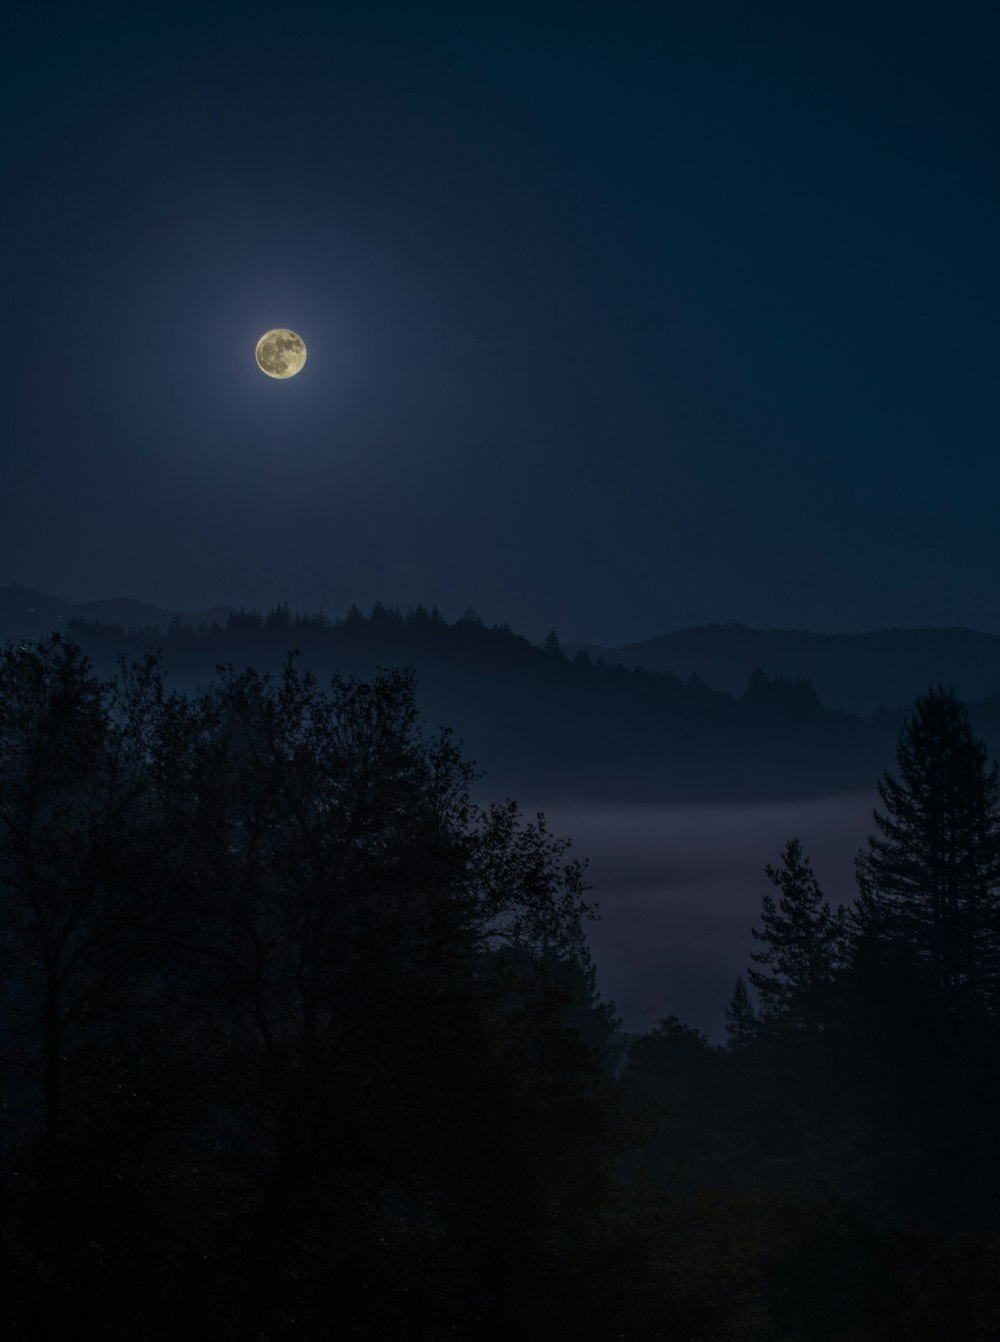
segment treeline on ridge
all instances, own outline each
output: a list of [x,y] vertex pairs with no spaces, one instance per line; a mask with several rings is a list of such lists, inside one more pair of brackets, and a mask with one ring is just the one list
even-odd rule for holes
[[872,723],[854,715],[825,710],[808,682],[753,673],[740,697],[709,689],[699,678],[593,662],[585,652],[568,659],[553,632],[540,649],[505,626],[487,627],[471,610],[450,625],[437,611],[418,607],[406,614],[378,602],[367,618],[356,608],[334,622],[321,614],[295,615],[283,604],[267,614],[236,610],[225,624],[192,629],[175,620],[168,630],[132,630],[73,621],[68,629],[104,674],[112,674],[119,654],[134,660],[155,647],[170,685],[192,690],[209,682],[219,662],[277,672],[292,647],[299,652],[302,666],[325,678],[334,672],[369,677],[381,666],[415,667],[421,710],[431,720],[449,722],[470,757],[487,764],[491,789],[503,791],[676,800],[787,797],[866,787],[890,747],[901,718],[884,714]]

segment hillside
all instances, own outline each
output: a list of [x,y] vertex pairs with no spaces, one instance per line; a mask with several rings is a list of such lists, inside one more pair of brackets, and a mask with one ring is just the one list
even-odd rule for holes
[[356,611],[334,624],[274,610],[269,617],[233,612],[226,624],[196,629],[175,624],[165,633],[71,620],[67,631],[91,656],[101,674],[111,674],[121,653],[137,659],[153,646],[161,653],[169,684],[186,690],[210,682],[219,663],[279,672],[290,650],[296,649],[303,665],[325,681],[334,673],[370,676],[377,667],[409,666],[416,672],[418,702],[427,725],[452,727],[467,755],[489,770],[483,788],[493,794],[657,800],[728,800],[806,796],[869,787],[888,756],[898,725],[890,716],[871,724],[859,716],[824,709],[809,683],[756,673],[739,696],[709,689],[698,679],[593,664],[584,654],[571,662],[559,648],[542,650],[506,628],[488,628],[473,617],[449,623],[419,607],[408,615],[377,605],[369,618]]
[[755,666],[772,676],[809,679],[826,707],[870,715],[880,704],[893,709],[911,702],[938,681],[952,685],[963,698],[981,699],[1000,691],[1000,637],[964,628],[879,630],[858,634],[822,634],[791,630],[758,630],[735,624],[692,628],[616,648],[593,645],[570,645],[567,650],[571,655],[583,647],[592,658],[659,671],[670,671],[682,678],[698,673],[712,688],[740,694]]
[[[886,631],[852,637],[716,626],[687,631],[620,650],[593,649],[540,649],[505,627],[487,627],[474,615],[450,623],[421,607],[405,615],[379,602],[368,617],[355,609],[335,622],[278,608],[266,616],[222,608],[177,615],[138,601],[108,601],[76,606],[25,588],[0,589],[0,636],[35,637],[57,629],[81,643],[101,675],[113,674],[120,654],[139,659],[152,647],[160,652],[170,685],[183,690],[209,683],[220,663],[279,672],[290,650],[297,650],[303,664],[324,680],[337,673],[370,676],[379,665],[414,668],[421,711],[429,726],[447,725],[488,772],[483,791],[525,796],[708,801],[809,797],[870,787],[891,758],[906,706],[934,679],[956,684],[971,702],[973,722],[996,754],[1000,749],[1000,639],[966,630]],[[673,659],[681,672],[650,665]]]
[[192,627],[226,621],[229,607],[219,606],[196,612],[179,612],[169,611],[153,604],[129,598],[113,598],[73,605],[59,598],[19,585],[0,587],[0,635],[4,639],[15,637],[35,639],[55,630],[65,630],[73,619],[121,626],[127,628],[151,628],[166,630],[172,619],[179,619],[183,625]]

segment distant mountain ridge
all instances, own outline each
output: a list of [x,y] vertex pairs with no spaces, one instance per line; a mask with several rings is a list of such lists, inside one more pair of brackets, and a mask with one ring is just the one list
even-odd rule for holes
[[553,636],[541,648],[504,626],[487,627],[470,611],[453,623],[420,605],[406,614],[378,602],[367,618],[355,606],[343,618],[294,614],[282,603],[266,615],[221,607],[180,614],[129,598],[73,605],[26,587],[0,588],[0,637],[39,638],[60,629],[80,643],[101,675],[113,675],[121,653],[135,659],[158,647],[170,686],[185,690],[209,683],[220,663],[278,672],[291,649],[299,649],[302,666],[325,678],[334,673],[370,676],[380,665],[413,667],[424,721],[449,724],[490,774],[490,785],[545,795],[692,800],[805,796],[870,787],[890,759],[908,706],[935,680],[956,686],[992,754],[1000,755],[1000,638],[967,630],[888,630],[859,635],[826,635],[719,625],[683,631],[620,649],[561,647]]
[[451,727],[467,755],[488,770],[488,793],[554,798],[677,800],[728,800],[816,795],[871,786],[887,755],[898,724],[824,709],[809,682],[755,673],[739,697],[664,673],[599,665],[584,656],[570,660],[553,637],[541,648],[504,626],[487,627],[472,611],[450,624],[437,612],[419,606],[406,613],[378,602],[368,617],[355,607],[342,618],[294,614],[283,604],[266,613],[233,610],[225,622],[191,628],[173,620],[164,632],[74,619],[67,629],[102,677],[113,675],[121,655],[134,662],[157,650],[168,688],[193,691],[212,682],[220,665],[278,674],[293,651],[299,666],[325,681],[333,674],[369,678],[381,668],[411,668],[416,676],[417,706],[426,725]]
[[14,637],[34,639],[67,627],[71,619],[105,624],[120,625],[124,628],[154,628],[165,631],[173,619],[179,618],[183,626],[195,628],[202,624],[225,623],[231,608],[226,606],[218,606],[195,612],[174,612],[133,598],[113,598],[73,605],[61,599],[24,586],[0,586],[0,635],[3,639]]
[[[801,630],[757,629],[738,624],[713,624],[676,631],[616,648],[597,644],[565,644],[563,650],[570,659],[581,653],[613,665],[672,673],[684,681],[695,675],[711,688],[740,697],[757,667],[770,677],[809,680],[824,707],[869,716],[881,706],[894,710],[911,703],[937,681],[953,686],[964,700],[984,700],[1000,694],[1000,636],[964,628],[886,629],[854,634],[824,634]],[[19,585],[0,587],[0,640],[12,637],[37,638],[55,630],[67,628],[71,620],[121,626],[123,630],[154,628],[164,632],[175,618],[187,629],[226,623],[234,612],[232,607],[220,605],[193,612],[178,612],[132,598],[114,598],[77,604]]]
[[342,618],[294,614],[283,603],[266,614],[231,610],[224,622],[189,616],[188,623],[140,603],[93,603],[94,619],[81,618],[82,609],[20,589],[14,591],[14,613],[19,637],[31,636],[26,617],[34,619],[38,637],[61,628],[90,655],[98,676],[112,676],[122,655],[134,661],[157,649],[169,689],[192,690],[212,682],[220,664],[278,674],[293,648],[301,665],[325,681],[331,674],[370,676],[380,667],[410,667],[416,673],[417,701],[425,723],[452,727],[468,756],[487,768],[489,794],[665,800],[722,800],[815,795],[870,786],[885,759],[897,725],[824,709],[808,682],[753,674],[740,697],[710,689],[696,677],[685,683],[672,674],[597,665],[583,654],[571,661],[553,637],[540,648],[504,626],[487,627],[471,610],[450,625],[437,611],[418,606],[406,614],[378,602],[368,617],[354,607]]
[[888,629],[855,634],[821,634],[796,630],[759,630],[735,624],[691,628],[615,648],[591,644],[566,645],[568,656],[584,650],[593,659],[603,658],[607,663],[673,673],[683,679],[697,674],[712,688],[739,695],[756,666],[769,675],[808,679],[825,707],[869,715],[880,706],[894,709],[912,702],[938,681],[953,686],[963,699],[983,699],[1000,692],[1000,636],[964,628]]

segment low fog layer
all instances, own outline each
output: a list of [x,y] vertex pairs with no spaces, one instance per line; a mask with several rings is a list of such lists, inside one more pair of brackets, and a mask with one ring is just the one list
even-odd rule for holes
[[816,800],[702,806],[585,804],[523,804],[525,815],[542,809],[554,834],[573,838],[572,855],[589,858],[590,898],[600,904],[601,921],[589,925],[588,932],[602,993],[615,1001],[626,1031],[646,1031],[656,1019],[673,1013],[721,1043],[723,1036],[723,1012],[737,974],[746,968],[753,945],[750,929],[759,919],[762,896],[773,889],[763,869],[767,863],[777,864],[787,838],[799,836],[831,905],[854,898],[854,855],[871,830],[875,794],[866,792],[837,795]]

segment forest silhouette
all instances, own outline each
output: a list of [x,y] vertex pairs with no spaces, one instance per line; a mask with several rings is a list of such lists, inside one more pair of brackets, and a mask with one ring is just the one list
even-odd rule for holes
[[[902,725],[850,907],[831,908],[801,844],[793,836],[767,872],[773,885],[748,943],[749,968],[726,1009],[728,1044],[718,1048],[674,1016],[636,1039],[620,1035],[613,1006],[600,998],[582,930],[589,914],[583,868],[539,815],[525,821],[513,802],[474,803],[476,773],[447,729],[428,737],[418,714],[414,674],[398,667],[321,682],[287,653],[276,673],[223,666],[200,689],[169,690],[157,655],[128,660],[102,679],[77,643],[61,637],[10,643],[0,656],[0,970],[3,976],[0,1271],[10,1335],[31,1338],[546,1338],[776,1341],[915,1338],[984,1339],[1000,1336],[997,1127],[1000,1116],[1000,782],[964,707],[949,689],[931,688]],[[538,664],[562,676],[566,662],[553,638]],[[290,643],[280,615],[271,632]]]
[[290,647],[299,653],[299,664],[324,680],[334,673],[371,677],[381,668],[416,669],[422,710],[429,721],[449,723],[469,758],[482,763],[494,794],[516,794],[530,787],[536,795],[661,800],[781,799],[868,787],[896,736],[902,715],[885,712],[870,722],[859,715],[824,709],[812,686],[804,679],[753,671],[739,697],[709,688],[700,677],[594,662],[584,650],[569,658],[554,632],[540,648],[503,625],[489,627],[471,610],[449,624],[437,610],[418,606],[405,613],[378,602],[366,616],[355,606],[343,617],[295,614],[283,603],[266,613],[232,610],[225,621],[193,627],[176,618],[166,630],[70,619],[65,631],[91,657],[100,675],[112,675],[121,654],[134,661],[155,649],[171,687],[194,691],[210,683],[217,665],[249,666],[278,675]]

